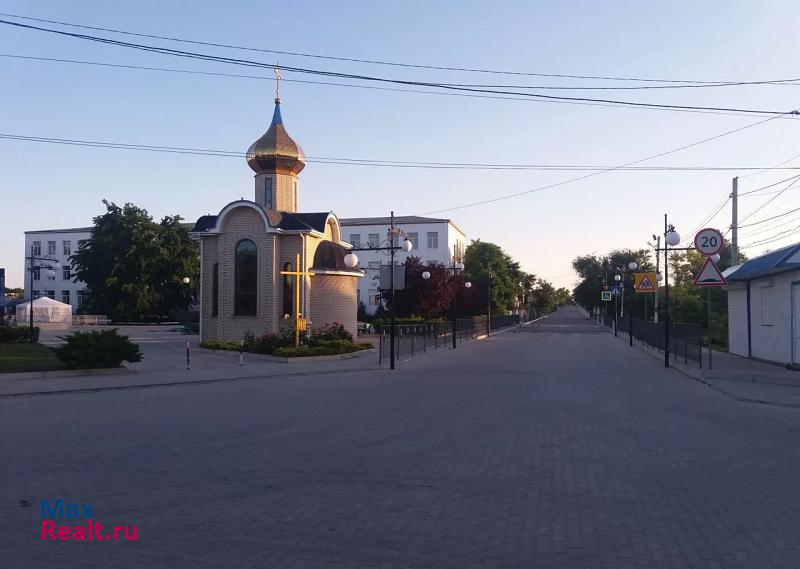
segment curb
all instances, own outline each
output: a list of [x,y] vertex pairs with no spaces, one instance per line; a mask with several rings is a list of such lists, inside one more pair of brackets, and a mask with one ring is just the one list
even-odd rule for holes
[[[368,354],[376,354],[376,347],[345,354],[340,354],[321,356],[295,357],[283,357],[266,354],[261,354],[248,352],[244,352],[246,359],[253,358],[264,361],[271,361],[277,363],[295,364],[300,363],[308,363],[330,361],[337,361],[362,357]],[[234,356],[239,358],[240,352],[231,350],[215,350],[204,348],[198,348],[204,353],[209,354],[222,355],[226,357]]]
[[367,368],[321,371],[307,371],[279,374],[226,378],[221,378],[158,383],[109,386],[42,391],[4,394],[0,394],[0,399],[11,399],[21,397],[28,397],[71,394],[82,394],[109,391],[114,391],[185,386],[230,382],[290,378],[314,375],[333,375],[351,373],[359,373],[383,371],[380,367]]
[[[671,363],[668,369],[674,370],[736,401],[748,403],[755,403],[765,405],[792,408],[800,408],[800,404],[792,403],[785,403],[772,401],[735,395],[709,382],[709,379],[716,379],[714,378],[706,378],[701,375],[701,370],[695,370]],[[634,347],[641,352],[651,356],[656,359],[663,362],[663,354],[655,353],[644,347],[634,343]],[[628,345],[629,341],[626,337],[617,336],[618,339]]]
[[135,370],[128,369],[123,366],[118,368],[102,368],[88,369],[66,370],[40,371],[28,372],[18,372],[4,373],[0,374],[0,380],[4,380],[8,379],[15,380],[27,380],[84,377],[107,375],[126,375],[139,373]]

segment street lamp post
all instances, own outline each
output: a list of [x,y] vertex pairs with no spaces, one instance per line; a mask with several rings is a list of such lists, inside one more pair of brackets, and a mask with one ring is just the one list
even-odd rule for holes
[[[395,261],[395,253],[401,250],[405,252],[410,252],[413,247],[412,243],[401,229],[394,226],[394,212],[392,211],[390,217],[390,226],[387,232],[388,239],[381,242],[373,246],[365,247],[359,246],[352,249],[354,251],[388,251],[390,256],[390,362],[390,369],[395,369],[395,329],[396,325],[395,310],[395,283],[394,279]],[[354,253],[350,252],[344,258],[345,265],[349,268],[356,268],[358,265],[358,258]],[[402,245],[398,246],[394,246],[394,239],[398,236],[404,237],[404,241]]]
[[[457,300],[458,288],[454,288],[452,301],[451,302],[452,326],[452,345],[455,350],[456,347],[457,321]],[[452,271],[454,276],[464,269],[464,264],[458,260],[452,267],[444,267],[445,270]],[[426,280],[430,279],[431,273],[426,270],[421,273],[422,278]],[[464,283],[464,287],[468,289],[472,287],[471,282],[468,281]]]
[[[31,251],[30,256],[26,259],[30,261],[28,266],[30,289],[29,314],[29,322],[30,342],[33,343],[35,342],[33,331],[33,303],[34,299],[33,288],[33,280],[34,272],[46,268],[48,277],[54,278],[56,271],[61,270],[61,266],[57,259],[41,256],[41,252],[37,255],[33,246],[31,246]],[[35,265],[36,262],[45,262],[47,264]]]
[[491,333],[491,285],[494,277],[491,271],[488,275],[487,294],[487,340]]
[[665,311],[664,318],[664,338],[665,344],[664,348],[665,360],[665,367],[669,367],[670,345],[670,323],[671,319],[669,311],[669,301],[668,252],[670,247],[676,247],[680,242],[680,236],[676,231],[673,225],[668,224],[668,216],[664,213],[664,235],[665,239],[664,250],[664,281],[665,285],[664,306]]

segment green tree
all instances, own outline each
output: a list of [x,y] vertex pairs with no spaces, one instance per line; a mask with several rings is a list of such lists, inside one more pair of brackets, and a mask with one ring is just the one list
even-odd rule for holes
[[[405,288],[395,292],[396,307],[395,316],[400,317],[413,317],[434,318],[448,315],[451,306],[453,295],[453,281],[451,273],[442,264],[427,265],[422,263],[418,257],[412,256],[405,260]],[[430,279],[423,279],[422,274],[425,270],[430,273]],[[390,305],[389,291],[383,291],[384,297]]]
[[[103,199],[107,212],[95,218],[90,238],[81,244],[71,261],[76,278],[86,284],[85,311],[98,314],[106,314],[114,320],[140,320],[144,318],[166,316],[170,310],[186,310],[194,300],[199,274],[199,256],[197,244],[190,239],[188,229],[182,225],[180,216],[168,216],[156,223],[146,210],[128,203],[120,207]],[[191,280],[188,285],[182,282],[187,277]]]
[[[510,258],[499,246],[493,243],[475,240],[466,248],[464,261],[465,267],[465,272],[472,283],[473,295],[479,305],[483,302],[484,310],[479,310],[475,307],[477,313],[486,313],[485,307],[491,299],[492,312],[501,314],[515,306],[515,301],[521,292],[519,285],[525,275],[520,269],[519,263]],[[490,286],[490,292],[486,289]]]

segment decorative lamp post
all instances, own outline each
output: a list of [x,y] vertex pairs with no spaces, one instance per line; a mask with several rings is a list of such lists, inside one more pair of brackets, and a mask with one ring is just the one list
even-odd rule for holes
[[[454,350],[456,347],[457,323],[457,299],[458,289],[454,289],[451,303],[452,321],[452,343]],[[460,262],[456,262],[452,267],[445,267],[445,270],[452,271],[454,275],[464,269],[464,264]],[[431,274],[427,269],[421,273],[421,277],[425,280],[429,280],[431,278]],[[464,288],[468,289],[472,286],[471,282],[467,281],[464,284]]]
[[[394,279],[395,261],[395,253],[398,251],[410,252],[413,248],[413,244],[407,237],[404,231],[394,226],[394,212],[392,211],[390,217],[390,226],[387,232],[388,239],[380,243],[373,246],[363,247],[364,246],[353,247],[352,251],[381,251],[388,252],[390,256],[390,361],[390,369],[395,369],[395,329],[396,325],[395,310],[395,283]],[[344,258],[345,265],[349,268],[356,268],[358,264],[358,258],[353,252],[349,252]],[[396,237],[404,237],[403,245],[395,245],[394,241]]]
[[668,252],[670,247],[675,247],[679,244],[681,239],[673,225],[668,224],[667,213],[664,216],[664,235],[665,239],[664,254],[664,278],[665,288],[664,341],[665,367],[669,367],[670,343],[670,324],[669,301]]

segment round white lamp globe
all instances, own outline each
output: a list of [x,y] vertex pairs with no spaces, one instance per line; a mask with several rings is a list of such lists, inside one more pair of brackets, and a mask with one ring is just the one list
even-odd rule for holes
[[424,280],[428,280],[431,276],[431,273],[428,271],[423,271],[421,275]]
[[634,261],[632,261],[628,264],[628,268],[632,271],[636,270],[638,267],[638,263]]
[[666,238],[665,238],[667,245],[672,246],[677,246],[680,242],[680,236],[674,229],[666,233]]
[[49,279],[54,279],[55,277],[55,270],[51,269],[48,269],[46,273]]
[[188,277],[184,277],[182,280],[183,283],[185,284],[189,284],[190,282],[190,278]]
[[413,245],[411,241],[409,240],[405,240],[402,247],[405,252],[409,252],[413,249]]
[[357,266],[359,261],[357,256],[353,253],[348,253],[344,258],[344,262],[347,267],[352,269]]
[[719,262],[721,257],[720,256],[718,253],[716,253],[712,255],[711,258],[714,263],[718,263]]
[[621,276],[619,275],[615,275],[614,278],[615,281],[618,282],[621,280]]
[[455,263],[455,269],[459,271],[463,270],[465,266],[464,263],[459,261],[460,262]]
[[472,283],[468,281],[464,283],[465,288],[469,289],[470,287],[471,289]]
[[663,276],[662,273],[658,272],[656,276],[657,281],[660,282],[663,280]]

